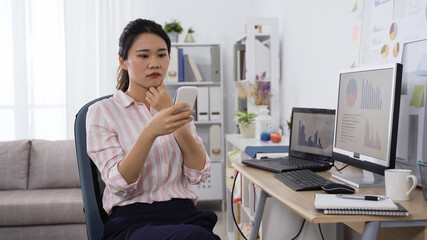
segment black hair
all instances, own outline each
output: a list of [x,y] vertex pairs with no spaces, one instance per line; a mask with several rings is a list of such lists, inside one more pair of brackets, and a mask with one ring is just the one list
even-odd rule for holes
[[[145,19],[136,19],[136,20],[129,22],[124,29],[119,39],[119,49],[118,54],[123,60],[127,60],[129,51],[137,36],[143,33],[152,33],[157,35],[163,39],[166,42],[168,53],[169,56],[170,54],[171,43],[167,33],[163,30],[162,26],[153,21]],[[129,75],[127,70],[123,69],[119,66],[117,76],[117,82],[116,89],[124,92],[128,90],[129,84]]]

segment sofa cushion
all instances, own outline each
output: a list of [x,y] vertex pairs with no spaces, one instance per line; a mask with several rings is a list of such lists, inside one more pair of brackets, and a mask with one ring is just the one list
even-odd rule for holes
[[28,182],[28,177],[29,157],[31,144],[29,140],[20,140],[16,141],[0,142],[0,190],[19,189],[26,189]]
[[60,188],[71,188],[80,187],[78,168],[74,140],[49,141],[45,140],[33,140],[31,145],[29,177],[28,188],[31,189]]
[[52,240],[88,240],[88,238],[85,224],[65,224],[63,225],[44,225],[30,226],[20,227],[22,226],[2,227],[0,228],[0,232],[1,240],[25,240],[29,239]]
[[0,191],[0,226],[11,226],[34,225],[64,224],[85,223],[82,200],[81,189],[77,188],[69,188],[67,189],[48,189],[26,190],[16,190]]

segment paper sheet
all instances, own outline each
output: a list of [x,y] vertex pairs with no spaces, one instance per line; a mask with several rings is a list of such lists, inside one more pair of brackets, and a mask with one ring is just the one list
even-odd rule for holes
[[413,95],[412,93],[412,98],[410,104],[410,106],[421,107],[423,106],[424,89],[424,85],[415,85],[414,88]]

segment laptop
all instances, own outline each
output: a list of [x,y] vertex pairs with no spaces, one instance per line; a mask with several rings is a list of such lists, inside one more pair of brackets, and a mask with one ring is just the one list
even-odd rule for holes
[[324,171],[328,170],[332,167],[334,162],[332,157],[334,133],[335,115],[335,110],[331,109],[305,108],[292,108],[289,154],[287,157],[277,158],[268,158],[243,160],[242,163],[250,166],[274,172],[283,172],[295,170],[308,169],[314,171]]

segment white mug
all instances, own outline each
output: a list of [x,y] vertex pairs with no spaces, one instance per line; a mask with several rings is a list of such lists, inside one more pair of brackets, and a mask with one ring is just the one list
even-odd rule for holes
[[[386,196],[393,200],[401,201],[410,200],[412,191],[416,188],[417,184],[417,180],[416,176],[412,175],[411,176],[412,170],[404,169],[386,169],[385,172],[385,184]],[[410,180],[410,179],[412,179],[412,184]]]

